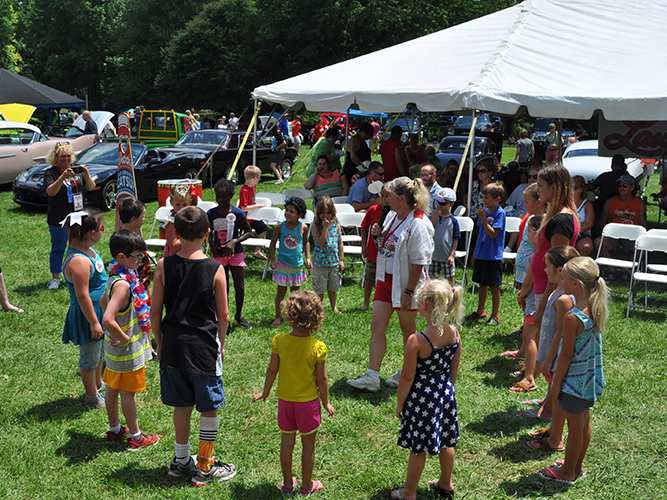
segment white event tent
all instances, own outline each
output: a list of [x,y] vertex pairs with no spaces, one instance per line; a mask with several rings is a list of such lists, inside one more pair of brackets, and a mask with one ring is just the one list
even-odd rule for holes
[[410,103],[422,112],[478,110],[511,115],[524,106],[531,116],[547,116],[558,118],[588,119],[599,109],[607,120],[667,120],[667,56],[664,49],[667,44],[667,2],[663,0],[527,0],[520,4],[481,18],[369,54],[255,89],[253,98],[290,107],[303,105],[310,111],[327,111],[357,107],[364,112],[403,112]]

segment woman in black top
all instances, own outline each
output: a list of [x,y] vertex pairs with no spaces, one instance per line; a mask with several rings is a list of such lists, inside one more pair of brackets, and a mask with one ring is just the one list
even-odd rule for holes
[[66,248],[68,236],[67,228],[61,227],[60,223],[64,220],[69,213],[83,209],[85,201],[84,192],[95,188],[95,183],[85,165],[79,165],[73,169],[72,164],[75,158],[72,146],[66,142],[58,142],[49,152],[46,161],[53,166],[45,172],[44,179],[48,198],[47,220],[51,237],[50,270],[52,274],[52,279],[47,286],[50,291],[58,288],[60,283],[59,276],[62,269],[63,256]]
[[373,137],[374,133],[373,127],[367,122],[363,122],[360,126],[356,134],[350,138],[347,145],[347,149],[343,171],[349,185],[351,185],[352,176],[357,173],[357,166],[366,161],[371,161],[371,151],[366,141]]

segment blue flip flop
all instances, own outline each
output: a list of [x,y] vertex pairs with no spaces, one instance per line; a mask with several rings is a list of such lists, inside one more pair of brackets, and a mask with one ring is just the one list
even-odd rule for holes
[[545,421],[551,421],[551,418],[545,418],[538,415],[534,411],[534,409],[530,409],[528,410],[522,410],[516,414],[518,417],[523,418],[538,420]]

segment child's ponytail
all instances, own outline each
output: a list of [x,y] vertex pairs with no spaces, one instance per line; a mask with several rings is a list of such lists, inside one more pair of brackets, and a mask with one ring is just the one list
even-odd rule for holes
[[600,276],[599,267],[592,258],[586,256],[574,258],[565,264],[563,271],[570,279],[579,281],[588,293],[588,300],[591,311],[591,316],[596,326],[597,332],[602,333],[604,330],[608,316],[608,304],[609,292],[604,279]]
[[416,299],[419,304],[428,303],[431,307],[431,320],[434,326],[436,326],[441,334],[443,333],[443,325],[448,322],[456,326],[460,326],[463,318],[463,290],[460,286],[452,288],[450,284],[444,280],[429,280],[422,285],[416,292]]

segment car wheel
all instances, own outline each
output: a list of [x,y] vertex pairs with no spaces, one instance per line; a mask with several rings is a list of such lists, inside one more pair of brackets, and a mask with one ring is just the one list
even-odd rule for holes
[[[239,167],[243,168],[242,167],[242,164],[239,163],[233,173],[230,180],[235,184],[239,183],[238,182],[239,176]],[[225,170],[224,177],[223,175],[224,180],[229,178],[229,174],[232,167],[230,164]]]
[[291,177],[292,173],[292,161],[288,158],[284,159],[281,165],[282,176],[285,180]]
[[100,208],[104,211],[109,211],[114,210],[116,206],[117,184],[116,178],[107,182],[103,187],[101,191]]

